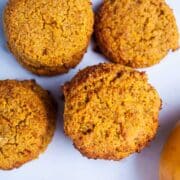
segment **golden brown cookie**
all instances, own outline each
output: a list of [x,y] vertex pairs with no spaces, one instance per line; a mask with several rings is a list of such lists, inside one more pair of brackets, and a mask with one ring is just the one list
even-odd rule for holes
[[93,29],[94,18],[90,0],[70,0],[66,1],[58,0],[54,1],[50,0],[9,0],[4,13],[4,27],[9,49],[23,66],[32,72],[39,75],[54,75],[64,73],[78,64],[86,51]]
[[164,0],[105,0],[98,12],[96,16],[95,29],[95,35],[98,46],[104,55],[112,61],[118,63],[136,68],[147,67],[159,63],[161,59],[165,57],[170,50],[176,50],[179,46],[178,41],[179,37],[176,23],[175,18],[172,11],[168,5],[166,4]]
[[65,97],[64,124],[64,130],[67,136],[71,138],[75,146],[81,153],[89,158],[113,160],[119,160],[126,157],[132,153],[141,151],[154,137],[157,131],[158,125],[158,116],[161,105],[161,99],[156,91],[148,82],[146,74],[118,64],[100,64],[94,66],[88,67],[81,71],[69,82],[65,84],[63,88]]
[[31,160],[37,158],[41,152],[45,150],[50,142],[54,133],[55,126],[56,112],[56,108],[54,102],[52,98],[48,92],[44,90],[32,80],[21,81],[11,80],[0,81],[0,169],[6,170],[16,168]]

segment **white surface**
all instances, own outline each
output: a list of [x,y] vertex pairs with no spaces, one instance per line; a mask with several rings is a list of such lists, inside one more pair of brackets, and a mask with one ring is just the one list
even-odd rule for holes
[[[68,80],[80,69],[88,65],[96,64],[105,60],[105,58],[97,53],[93,52],[93,44],[89,47],[88,51],[83,60],[78,66],[67,74],[49,78],[40,77],[33,75],[22,68],[15,60],[6,48],[5,40],[2,28],[2,13],[6,0],[0,0],[0,11],[1,15],[0,24],[0,79],[36,79],[39,84],[52,92],[54,96],[59,102],[59,108],[61,110],[55,135],[47,151],[43,154],[38,159],[26,164],[18,169],[10,171],[0,171],[0,180],[51,180],[112,180],[158,180],[158,169],[159,157],[162,146],[168,134],[178,119],[180,119],[180,51],[176,51],[175,53],[170,53],[161,63],[150,68],[144,69],[148,73],[150,82],[158,91],[163,101],[163,109],[160,114],[160,127],[156,139],[151,143],[149,147],[145,149],[139,154],[135,154],[125,159],[118,162],[98,160],[89,160],[81,156],[79,152],[73,148],[72,142],[68,138],[64,136],[62,127],[63,123],[62,114],[62,110],[63,102],[59,100],[61,95],[60,90],[60,85],[61,85]],[[168,0],[168,4],[173,8],[177,21],[180,30],[180,0]],[[93,4],[95,8],[100,4],[101,0],[93,0]]]

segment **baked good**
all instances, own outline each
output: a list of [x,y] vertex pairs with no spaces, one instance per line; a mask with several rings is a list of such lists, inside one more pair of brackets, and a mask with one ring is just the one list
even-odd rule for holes
[[35,74],[51,76],[67,72],[70,69],[76,66],[81,60],[85,52],[86,52],[93,29],[93,22],[94,20],[93,11],[89,0],[71,0],[67,1],[57,0],[54,1],[50,0],[9,0],[4,12],[4,29],[7,39],[8,46],[10,50],[21,64],[26,68]]
[[99,64],[81,70],[71,81],[66,83],[63,88],[65,98],[64,121],[64,128],[65,134],[71,138],[75,146],[81,153],[89,158],[98,159],[119,160],[135,152],[140,152],[154,137],[157,131],[158,125],[158,116],[161,105],[161,100],[156,90],[148,83],[146,74],[118,64]]
[[178,39],[179,41],[179,36],[175,18],[172,11],[169,7],[164,0],[105,0],[98,11],[96,16],[95,27],[95,35],[97,44],[101,52],[110,60],[117,63],[135,68],[139,68],[148,67],[158,63],[165,57],[170,50],[176,50],[179,46]]
[[19,167],[25,163],[38,157],[40,153],[44,151],[47,147],[51,140],[55,130],[56,110],[55,104],[52,98],[48,92],[44,90],[32,80],[19,81],[15,80],[1,80],[0,83],[0,169],[8,170]]

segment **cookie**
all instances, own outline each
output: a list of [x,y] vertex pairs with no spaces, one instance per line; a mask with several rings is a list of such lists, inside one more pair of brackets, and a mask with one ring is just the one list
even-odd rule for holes
[[64,128],[65,134],[71,138],[75,146],[81,153],[89,158],[97,159],[118,160],[126,157],[135,152],[140,152],[154,137],[157,131],[158,125],[158,116],[161,105],[161,100],[157,92],[148,82],[147,75],[143,72],[139,72],[127,67],[117,64],[101,64],[89,67],[88,67],[81,71],[69,82],[64,85],[63,88],[65,99],[64,122]]
[[66,1],[58,0],[54,1],[48,0],[9,0],[4,13],[4,29],[7,39],[8,46],[10,50],[21,64],[26,68],[35,74],[51,76],[67,72],[70,69],[76,66],[81,60],[85,52],[86,52],[93,29],[93,22],[94,20],[93,11],[89,0],[72,0]]
[[0,82],[0,169],[8,170],[19,167],[25,163],[38,157],[47,147],[51,140],[54,133],[56,116],[56,108],[54,102],[52,98],[48,92],[44,90],[32,80],[21,81],[13,80],[4,80]]
[[178,42],[179,36],[175,18],[172,11],[168,5],[166,4],[164,0],[105,0],[98,11],[96,16],[95,27],[95,35],[98,47],[105,56],[110,60],[117,63],[135,68],[139,68],[148,67],[158,63],[165,57],[170,50],[175,51],[179,46]]

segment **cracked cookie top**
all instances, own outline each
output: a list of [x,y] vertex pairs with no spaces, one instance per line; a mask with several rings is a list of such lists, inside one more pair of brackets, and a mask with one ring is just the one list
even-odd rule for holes
[[8,80],[0,81],[0,168],[5,169],[10,169],[18,167],[24,163],[31,160],[35,158],[46,148],[52,137],[54,131],[55,123],[55,111],[53,103],[51,98],[45,90],[44,90],[33,81],[24,81]]
[[178,39],[179,41],[179,36],[175,18],[172,11],[169,7],[164,0],[105,0],[101,6],[96,16],[95,27],[95,33],[97,42],[100,49],[104,54],[106,56],[111,60],[118,63],[136,68],[147,67],[159,63],[162,58],[165,57],[170,50],[176,50],[179,46]]
[[5,9],[4,16],[4,26],[9,48],[15,56],[20,62],[20,63],[33,72],[42,75],[52,75],[65,72],[70,68],[75,66],[81,59],[87,48],[93,27],[93,21],[94,21],[92,8],[89,0],[26,0],[10,0]]
[[139,72],[127,67],[116,64],[100,64],[90,67],[88,67],[78,73],[70,82],[65,84],[63,88],[65,97],[64,126],[65,133],[72,139],[75,146],[81,153],[89,158],[111,159],[118,160],[127,156],[132,153],[141,151],[154,137],[156,133],[158,125],[158,116],[161,105],[161,100],[157,92],[148,82],[146,74],[143,72]]

